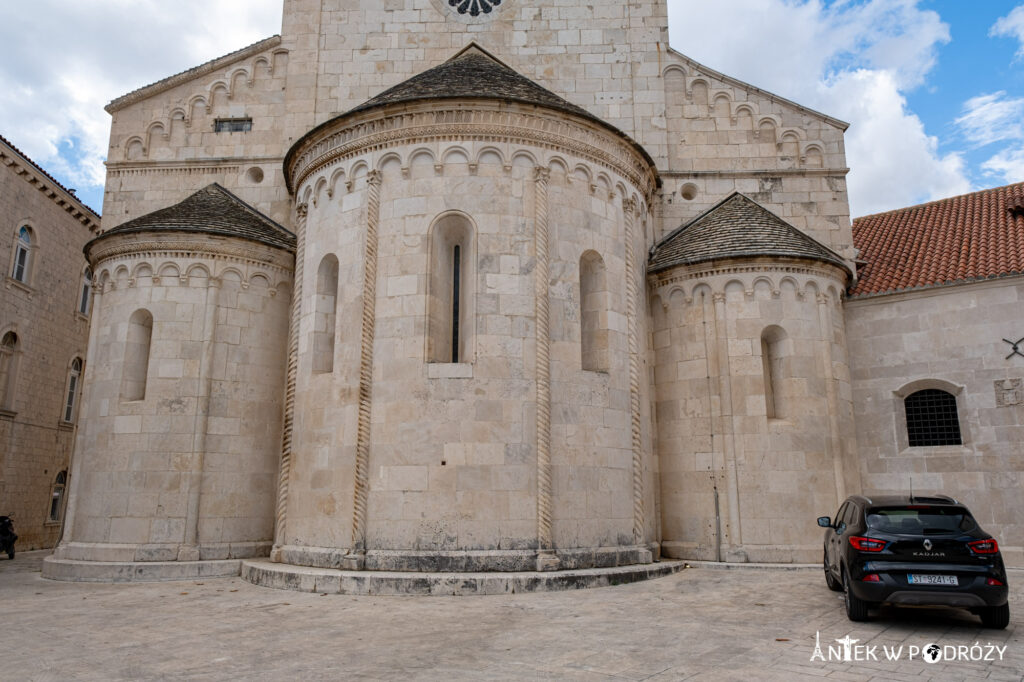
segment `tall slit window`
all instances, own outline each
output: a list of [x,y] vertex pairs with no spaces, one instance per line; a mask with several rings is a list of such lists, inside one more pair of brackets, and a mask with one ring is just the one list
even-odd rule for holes
[[962,445],[962,438],[955,395],[938,389],[925,389],[913,393],[906,397],[904,403],[906,415],[908,441],[909,447],[956,445]]
[[70,423],[74,421],[75,412],[81,379],[82,367],[82,363],[81,359],[76,357],[72,362],[69,373],[63,419],[64,423]]
[[593,251],[587,251],[580,258],[581,368],[587,371],[607,372],[609,368],[609,330],[608,321],[609,299],[605,264],[600,255]]
[[92,286],[92,272],[90,268],[86,267],[83,273],[78,308],[78,312],[83,315],[89,315]]
[[31,230],[26,226],[22,226],[19,230],[15,248],[15,255],[12,273],[12,278],[23,283],[28,283],[31,265],[32,239]]
[[13,332],[6,332],[0,340],[0,409],[7,410],[13,409],[15,387],[16,383],[18,352],[18,336]]
[[474,331],[473,316],[472,226],[467,218],[458,214],[450,214],[440,219],[433,227],[431,235],[431,252],[430,277],[428,293],[427,347],[426,354],[428,362],[445,363],[465,363],[471,361]]
[[128,330],[126,339],[121,388],[121,399],[127,401],[144,400],[146,391],[153,322],[152,314],[144,309],[139,309],[132,314],[129,320]]
[[336,311],[339,269],[339,262],[335,255],[329,254],[322,259],[318,270],[314,325],[313,352],[313,371],[319,373],[333,373],[337,315]]
[[785,417],[787,408],[784,389],[785,369],[785,344],[787,337],[785,331],[777,326],[768,326],[761,335],[761,349],[767,419],[780,419]]

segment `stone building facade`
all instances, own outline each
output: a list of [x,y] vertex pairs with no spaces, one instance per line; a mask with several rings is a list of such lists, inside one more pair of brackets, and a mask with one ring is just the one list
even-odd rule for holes
[[71,519],[49,575],[69,578],[238,572],[237,559],[267,554],[284,565],[377,570],[543,570],[641,564],[662,556],[746,561],[818,561],[822,547],[814,520],[870,481],[858,446],[846,292],[860,281],[846,193],[843,123],[703,66],[668,48],[665,1],[570,0],[543,7],[519,0],[325,0],[285,0],[282,34],[118,98],[107,109],[113,115],[104,230],[87,250],[100,279],[91,349],[104,361],[87,363],[84,428],[75,459]]
[[0,514],[12,516],[18,536],[17,550],[53,547],[57,543],[64,514],[68,469],[77,423],[90,317],[90,272],[81,247],[99,233],[100,217],[9,142],[0,137],[0,263],[4,269],[0,301]]

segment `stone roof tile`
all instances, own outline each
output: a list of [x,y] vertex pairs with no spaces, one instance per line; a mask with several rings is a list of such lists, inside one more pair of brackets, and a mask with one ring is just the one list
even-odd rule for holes
[[717,260],[768,256],[823,261],[849,270],[842,257],[742,194],[733,193],[717,205],[671,233],[652,249],[648,271],[655,272],[681,265],[688,265]]
[[859,280],[851,296],[866,296],[1024,274],[1024,212],[1017,207],[1024,206],[1024,182],[1000,187],[855,219],[853,223],[853,243],[860,251],[858,258],[865,264],[859,269]]
[[294,251],[296,243],[295,235],[279,224],[250,206],[217,183],[212,183],[178,203],[126,222],[105,232],[95,239],[100,240],[109,235],[153,231],[195,232],[242,238],[274,247]]

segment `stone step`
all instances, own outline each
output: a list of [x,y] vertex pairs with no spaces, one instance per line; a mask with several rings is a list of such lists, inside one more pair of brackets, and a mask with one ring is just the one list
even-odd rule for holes
[[456,596],[491,595],[565,590],[620,585],[669,575],[684,569],[684,562],[668,561],[617,567],[544,572],[433,573],[413,572],[353,571],[305,567],[260,560],[242,560],[241,577],[251,583],[270,588],[336,594],[396,596],[401,595]]
[[153,582],[191,580],[201,578],[230,577],[239,576],[240,560],[173,561],[167,562],[109,562],[57,559],[51,556],[43,560],[42,577],[54,580],[73,582],[103,582],[112,583],[135,582]]

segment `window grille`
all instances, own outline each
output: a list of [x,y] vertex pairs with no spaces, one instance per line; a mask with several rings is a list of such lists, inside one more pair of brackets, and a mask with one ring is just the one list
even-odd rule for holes
[[21,227],[17,239],[14,267],[12,274],[13,279],[23,283],[27,283],[29,267],[29,258],[31,246],[31,235],[30,230],[26,227]]
[[239,118],[237,119],[215,119],[215,132],[247,132],[252,130],[252,118]]
[[936,389],[925,389],[914,393],[906,397],[905,406],[909,447],[956,445],[962,444],[962,440],[955,395]]
[[63,499],[66,486],[66,472],[62,471],[57,476],[51,492],[51,501],[48,520],[51,522],[57,522],[61,520],[63,508]]

